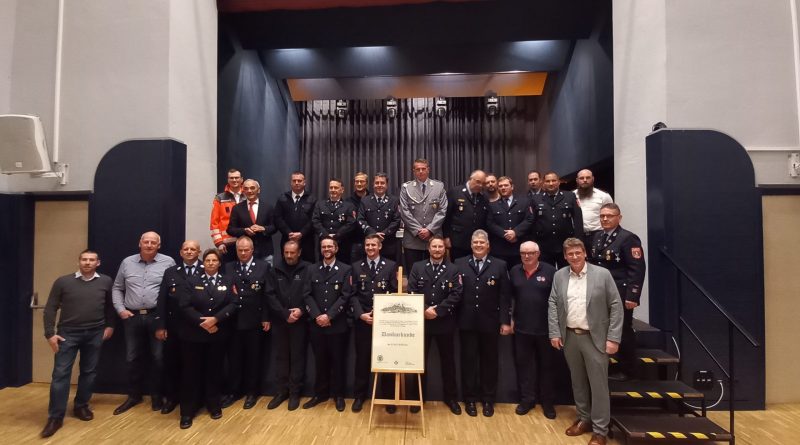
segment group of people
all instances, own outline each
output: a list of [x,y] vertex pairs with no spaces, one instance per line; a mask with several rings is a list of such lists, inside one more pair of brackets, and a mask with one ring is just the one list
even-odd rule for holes
[[[596,188],[590,170],[579,171],[577,191],[561,191],[558,174],[529,172],[527,194],[515,195],[512,179],[473,170],[465,184],[446,191],[443,183],[429,178],[429,162],[420,158],[413,162],[414,179],[402,184],[398,197],[388,195],[388,175],[375,173],[370,191],[366,173],[355,175],[353,193],[345,199],[342,180],[330,179],[327,199],[316,200],[305,188],[305,176],[299,172],[291,174],[291,187],[273,206],[260,200],[260,185],[231,168],[225,190],[214,198],[210,230],[215,247],[202,253],[198,241],[184,241],[178,264],[158,251],[161,240],[156,232],[143,233],[137,254],[124,259],[114,280],[96,273],[100,255],[90,249],[80,254],[79,271],[55,281],[45,313],[45,335],[56,353],[49,417],[43,436],[50,436],[62,425],[69,388],[69,371],[78,349],[81,353],[81,376],[74,406],[76,418],[91,420],[88,402],[101,340],[112,335],[116,316],[122,320],[130,382],[128,399],[113,412],[119,414],[140,403],[148,381],[153,409],[167,414],[180,404],[180,426],[187,429],[203,404],[213,419],[221,418],[223,409],[243,397],[245,410],[257,405],[263,373],[262,343],[272,342],[277,392],[266,407],[273,410],[288,400],[289,411],[299,408],[308,344],[316,360],[313,397],[302,405],[305,410],[332,399],[338,411],[345,410],[346,357],[351,328],[355,339],[354,413],[360,411],[369,395],[372,308],[373,294],[397,292],[397,264],[406,264],[409,292],[425,295],[425,356],[435,340],[439,354],[444,401],[453,414],[462,413],[456,384],[455,347],[460,344],[461,393],[466,413],[477,417],[479,401],[484,416],[493,416],[498,376],[498,336],[513,335],[520,401],[514,412],[524,416],[539,402],[546,418],[555,419],[553,362],[557,349],[563,349],[571,373],[578,418],[566,432],[569,436],[594,431],[590,444],[604,443],[610,418],[608,395],[608,356],[617,353],[621,366],[612,378],[625,378],[634,362],[633,310],[638,304],[646,270],[639,237],[620,227],[621,211],[608,194]],[[391,380],[383,377],[378,390],[386,396],[392,393]],[[280,256],[273,254],[272,234],[281,232]],[[60,308],[62,312],[56,336],[55,313]],[[414,381],[409,382],[409,394],[417,394]]]

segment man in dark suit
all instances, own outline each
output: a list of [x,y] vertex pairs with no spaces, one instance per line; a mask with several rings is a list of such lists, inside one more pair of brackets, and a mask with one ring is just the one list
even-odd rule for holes
[[244,394],[245,398],[243,409],[249,409],[254,407],[260,394],[263,363],[262,347],[265,341],[265,332],[270,328],[269,319],[262,316],[262,311],[266,312],[265,293],[266,280],[271,268],[267,262],[254,258],[253,242],[249,237],[243,236],[236,241],[237,260],[225,265],[225,275],[232,283],[238,297],[238,311],[232,323],[233,331],[228,349],[229,367],[229,375],[227,381],[229,392],[223,399],[222,406],[227,407]]
[[288,409],[292,411],[298,408],[305,374],[308,330],[305,303],[311,292],[311,263],[300,260],[302,253],[297,241],[289,240],[283,247],[283,261],[278,261],[268,276],[266,292],[270,310],[268,315],[264,312],[264,321],[271,321],[272,343],[275,353],[275,362],[276,396],[267,404],[268,409],[275,409],[288,398]]
[[563,242],[564,257],[570,265],[557,271],[554,276],[548,307],[548,326],[551,345],[558,350],[563,349],[570,373],[578,419],[565,431],[567,436],[577,436],[593,431],[589,445],[605,445],[610,423],[610,402],[608,384],[608,369],[609,355],[616,353],[621,339],[622,319],[622,306],[616,285],[609,271],[586,262],[586,252],[583,242],[576,238],[569,238]]
[[[425,305],[425,346],[426,362],[430,351],[431,343],[435,341],[439,354],[444,401],[453,414],[461,415],[461,408],[457,401],[457,386],[455,360],[456,313],[462,296],[462,287],[461,278],[455,265],[447,260],[444,240],[439,236],[433,236],[428,243],[429,259],[420,261],[413,265],[408,278],[408,288],[410,293],[423,294]],[[418,393],[417,380],[413,379],[409,389],[411,394]]]
[[183,263],[171,267],[166,270],[162,280],[157,303],[157,329],[155,333],[157,339],[164,341],[163,353],[164,367],[163,385],[164,389],[165,402],[161,410],[161,414],[168,414],[173,411],[179,402],[180,394],[181,359],[180,340],[178,336],[178,330],[181,315],[178,298],[180,294],[180,289],[186,286],[188,277],[200,277],[204,272],[204,267],[198,259],[200,254],[200,247],[198,242],[194,240],[187,240],[181,245],[180,255]]
[[[360,207],[361,202],[371,194],[368,188],[368,176],[364,171],[359,171],[354,175],[353,184],[353,190],[350,196],[343,200],[350,202],[357,211]],[[364,257],[364,250],[362,242],[363,238],[366,233],[362,232],[360,222],[351,235],[350,258],[353,264],[359,261]]]
[[557,267],[561,267],[566,264],[563,256],[562,243],[569,237],[583,238],[583,216],[574,193],[559,191],[560,177],[555,172],[548,172],[544,178],[544,192],[535,196],[531,204],[534,218],[534,240],[539,244],[541,251],[541,260]]
[[381,256],[395,261],[399,261],[399,241],[395,235],[400,226],[399,199],[387,193],[388,185],[387,173],[375,173],[374,181],[373,194],[361,200],[357,219],[362,231],[366,235],[376,234],[380,237],[382,246],[381,251]]
[[501,198],[489,204],[489,214],[487,224],[490,235],[489,239],[492,246],[492,255],[506,262],[509,268],[520,263],[519,248],[521,242],[525,240],[532,226],[533,220],[529,201],[523,197],[514,197],[513,192],[514,188],[511,178],[503,176],[498,179],[498,188]]
[[469,255],[471,251],[471,237],[473,232],[478,229],[486,229],[488,209],[488,202],[482,192],[486,176],[485,172],[476,170],[471,173],[467,182],[462,186],[451,188],[447,193],[448,205],[443,230],[444,239],[446,247],[450,249],[450,258],[454,260],[463,256]]
[[616,204],[610,203],[602,206],[599,212],[599,218],[602,229],[594,235],[589,262],[608,269],[611,273],[623,303],[624,313],[622,328],[622,340],[618,353],[619,363],[617,367],[617,371],[609,375],[610,380],[626,380],[631,374],[636,361],[636,340],[632,325],[634,309],[638,306],[644,282],[646,267],[642,245],[639,236],[619,226],[622,218],[620,207]]
[[247,199],[233,207],[227,233],[237,238],[245,235],[251,238],[254,246],[254,256],[271,264],[273,255],[272,234],[276,232],[273,215],[273,210],[269,203],[259,201],[260,186],[257,181],[250,179],[244,181],[242,189]]
[[457,259],[455,264],[461,275],[463,286],[463,296],[458,316],[458,322],[460,330],[461,356],[462,390],[466,405],[466,412],[471,416],[477,416],[476,402],[480,399],[483,404],[483,415],[490,418],[493,414],[496,395],[498,375],[498,342],[502,324],[510,324],[511,290],[506,263],[502,260],[488,255],[490,247],[487,233],[483,230],[476,230],[472,237],[472,255]]
[[306,299],[306,310],[311,320],[310,336],[312,349],[314,353],[316,374],[313,397],[303,405],[303,409],[308,409],[326,401],[333,395],[337,411],[344,411],[345,370],[347,346],[349,337],[349,331],[345,309],[352,296],[352,267],[336,259],[338,247],[336,239],[326,238],[320,242],[322,260],[314,265],[311,272],[311,293]]
[[276,229],[281,232],[281,247],[289,240],[299,242],[303,260],[313,264],[316,260],[317,243],[312,223],[312,218],[317,198],[307,191],[305,176],[302,172],[296,171],[291,174],[291,189],[279,196],[275,206],[274,218]]
[[[382,245],[380,236],[376,234],[366,235],[363,243],[366,257],[358,263],[353,264],[353,296],[351,300],[351,309],[353,313],[355,333],[355,349],[356,355],[353,412],[360,412],[369,393],[369,385],[371,365],[372,332],[373,314],[373,304],[374,294],[397,292],[397,263],[381,255],[381,249]],[[385,375],[380,383],[380,397],[387,398],[392,394],[392,380]]]
[[350,257],[353,233],[357,228],[356,220],[357,210],[351,203],[342,199],[344,190],[341,180],[333,178],[329,182],[329,197],[326,201],[320,200],[316,204],[312,219],[313,226],[316,233],[318,242],[326,238],[334,239],[337,243],[338,247],[337,259],[347,264],[350,264]]
[[528,174],[527,179],[529,188],[526,194],[529,201],[532,201],[535,196],[542,193],[542,180],[540,172],[536,170],[531,170]]

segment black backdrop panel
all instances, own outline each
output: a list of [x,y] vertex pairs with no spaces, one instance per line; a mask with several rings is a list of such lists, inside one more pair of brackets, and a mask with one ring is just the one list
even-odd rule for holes
[[[754,170],[749,156],[739,143],[725,134],[710,130],[689,130],[665,129],[647,136],[648,260],[651,325],[675,332],[677,324],[676,273],[658,249],[662,246],[730,313],[763,345],[764,337],[763,241],[762,232],[761,194],[755,186]],[[728,359],[727,322],[690,283],[681,280],[683,315],[725,366]],[[735,352],[736,396],[741,408],[763,409],[765,393],[764,348],[753,348],[738,332],[734,337]],[[713,370],[717,376],[723,376],[687,332],[683,337],[684,348],[682,357],[685,380],[690,379],[695,370]],[[718,387],[713,396],[718,397]]]
[[[178,141],[166,139],[153,140],[132,140],[121,143],[110,150],[103,158],[97,168],[94,186],[94,194],[90,202],[89,215],[89,246],[99,251],[102,257],[100,272],[114,278],[122,259],[138,252],[138,242],[142,233],[153,230],[161,235],[162,243],[160,251],[168,255],[178,252],[185,237],[186,191],[186,146]],[[124,335],[121,324],[117,323],[114,335],[104,346],[98,370],[96,388],[98,392],[125,392],[127,387]]]

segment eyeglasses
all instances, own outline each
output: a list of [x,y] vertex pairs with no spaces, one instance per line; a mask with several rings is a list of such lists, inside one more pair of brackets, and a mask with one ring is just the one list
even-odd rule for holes
[[620,214],[600,214],[599,217],[601,219],[611,219],[620,216]]

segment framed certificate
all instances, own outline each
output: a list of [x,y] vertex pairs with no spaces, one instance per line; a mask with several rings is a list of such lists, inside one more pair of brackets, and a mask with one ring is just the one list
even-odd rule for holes
[[424,296],[420,294],[375,294],[373,307],[372,348],[372,372],[391,372],[424,373]]

